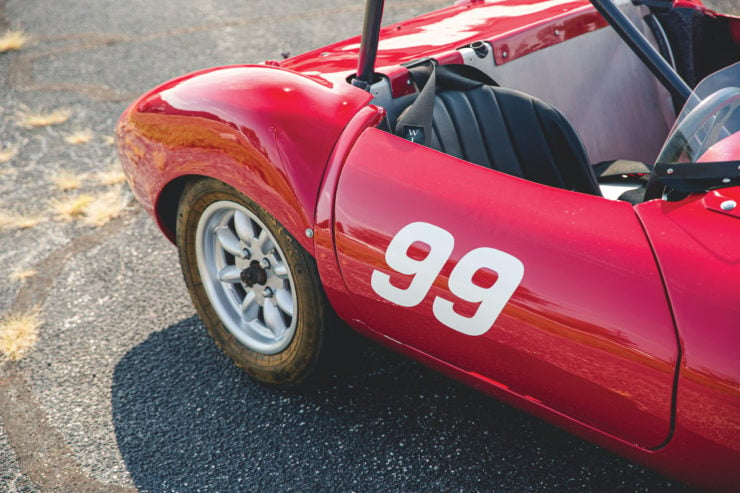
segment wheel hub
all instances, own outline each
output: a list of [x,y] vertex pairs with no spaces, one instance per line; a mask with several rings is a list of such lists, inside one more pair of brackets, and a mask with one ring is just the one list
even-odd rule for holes
[[246,286],[250,288],[256,284],[263,285],[267,283],[267,274],[264,268],[256,261],[252,261],[249,266],[241,271],[240,278],[242,283]]
[[277,354],[289,346],[296,332],[297,320],[297,299],[290,269],[275,237],[263,222],[250,210],[235,202],[223,200],[211,204],[201,213],[196,231],[196,260],[208,301],[227,330],[243,345],[255,352],[268,355]]

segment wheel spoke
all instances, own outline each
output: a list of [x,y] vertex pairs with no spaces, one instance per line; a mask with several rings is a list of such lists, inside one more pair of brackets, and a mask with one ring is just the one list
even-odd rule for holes
[[299,309],[296,294],[293,290],[292,267],[285,258],[278,241],[282,236],[274,234],[261,218],[248,208],[229,200],[218,200],[207,206],[198,220],[195,242],[195,256],[209,302],[226,328],[240,344],[259,354],[270,355],[278,354],[290,345],[296,333]]
[[241,305],[241,310],[243,314],[243,320],[248,321],[254,320],[258,316],[259,310],[259,304],[255,302],[256,296],[253,290],[249,290],[246,295]]
[[288,271],[287,267],[284,263],[280,262],[281,263],[277,263],[273,264],[272,270],[274,274],[274,275],[282,279],[287,279],[288,277]]
[[256,240],[256,246],[263,254],[267,254],[273,247],[273,245],[270,233],[266,229],[262,229],[259,234]]
[[251,246],[253,239],[255,235],[254,229],[251,221],[248,216],[240,211],[236,211],[234,215],[234,223],[237,234],[242,241],[246,244]]
[[261,338],[269,338],[271,334],[270,330],[266,328],[264,324],[258,319],[256,319],[245,322],[244,326],[254,337]]
[[226,226],[221,226],[214,229],[218,240],[218,241],[222,248],[235,257],[241,257],[242,251],[239,242],[239,240],[233,232]]
[[294,313],[293,297],[290,291],[286,289],[281,289],[276,292],[275,297],[276,302],[279,308],[288,316],[293,317]]
[[256,239],[254,246],[260,249],[260,251],[264,253],[266,251],[263,249],[264,243],[268,238],[269,234],[265,229],[264,229],[262,229]]
[[232,265],[227,265],[218,272],[218,279],[223,282],[232,283],[241,283],[241,272],[236,266]]
[[271,300],[266,299],[263,308],[263,313],[266,326],[270,329],[275,336],[279,337],[285,330],[287,328],[285,324],[278,308],[273,304]]

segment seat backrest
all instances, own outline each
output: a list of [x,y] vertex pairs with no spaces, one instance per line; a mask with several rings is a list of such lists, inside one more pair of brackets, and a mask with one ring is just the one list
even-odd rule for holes
[[413,77],[423,86],[416,100],[399,117],[395,125],[396,133],[410,140],[422,142],[435,149],[476,164],[542,184],[601,196],[595,176],[580,138],[565,117],[555,108],[534,97],[515,90],[499,87],[486,75],[470,66],[429,64],[409,70]]
[[459,158],[515,176],[546,185],[600,196],[596,179],[582,143],[567,119],[555,108],[540,100],[515,90],[487,85],[481,85],[472,89],[443,91],[436,94],[432,125],[431,147]]

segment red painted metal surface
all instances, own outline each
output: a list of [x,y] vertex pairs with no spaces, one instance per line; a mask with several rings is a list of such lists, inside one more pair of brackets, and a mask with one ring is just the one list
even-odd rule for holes
[[731,36],[734,43],[740,43],[740,17],[735,16],[730,18],[730,22],[729,24]]
[[[606,25],[587,0],[552,0],[544,2],[537,0],[502,0],[498,1],[474,2],[457,5],[386,27],[382,31],[375,71],[383,73],[395,66],[412,60],[451,52],[474,41],[488,41],[499,48],[503,42],[516,57],[600,28]],[[318,73],[332,81],[343,81],[356,70],[360,39],[356,37],[280,62],[282,67],[306,73]],[[500,57],[496,59],[497,63],[512,59]],[[560,34],[554,35],[555,29],[562,30]]]
[[[337,189],[335,218],[336,246],[341,272],[357,312],[348,317],[403,344],[549,408],[553,408],[575,420],[645,448],[659,447],[669,438],[672,388],[679,346],[658,270],[642,228],[629,204],[550,188],[475,166],[373,129],[364,133],[346,160]],[[449,274],[464,253],[480,247],[492,247],[517,257],[524,265],[524,278],[494,327],[482,336],[467,336],[443,326],[433,315],[432,301],[435,296],[449,297]],[[450,231],[455,241],[453,254],[425,300],[413,308],[403,308],[384,300],[370,288],[373,269],[391,274],[394,285],[408,286],[409,276],[393,274],[383,258],[391,239],[403,226],[420,220]],[[476,310],[461,303],[458,310]]]
[[737,132],[713,144],[698,160],[698,162],[705,162],[707,163],[737,160],[740,155],[740,132]]
[[680,462],[676,461],[672,467],[691,467],[684,476],[690,480],[726,489],[736,488],[738,484],[737,466],[740,462],[740,359],[738,353],[740,340],[740,217],[717,209],[716,204],[730,199],[740,203],[740,186],[692,196],[679,202],[652,201],[638,205],[636,209],[646,229],[665,280],[683,350],[678,383],[675,436],[670,445],[669,450],[694,451]]
[[576,37],[580,35],[606,27],[608,24],[598,12],[587,10],[577,10],[565,16],[542,23],[533,29],[525,29],[516,31],[510,34],[496,37],[493,47],[494,58],[497,65],[511,61],[531,53]]
[[336,255],[334,243],[334,221],[336,188],[348,154],[361,134],[366,128],[375,126],[382,118],[384,114],[383,110],[371,105],[362,109],[349,124],[338,140],[327,166],[318,195],[314,225],[315,256],[323,287],[332,305],[339,316],[346,321],[354,320],[355,327],[369,335],[365,329],[356,318],[357,314],[352,303],[352,295],[347,289],[341,274]]
[[[161,190],[166,184],[178,177],[192,175],[214,177],[253,197],[282,223],[310,252],[314,243],[305,236],[304,229],[312,227],[317,192],[325,164],[337,138],[353,115],[370,100],[370,95],[347,84],[336,86],[277,68],[262,66],[236,66],[202,71],[170,82],[141,97],[122,116],[117,127],[117,144],[123,167],[136,196],[150,214],[158,209]],[[171,240],[174,235],[161,216],[156,215],[160,225]]]
[[[119,154],[136,196],[172,240],[162,190],[177,178],[195,175],[220,179],[253,198],[271,213],[316,257],[323,285],[337,313],[359,331],[460,380],[630,458],[703,487],[729,490],[740,483],[740,369],[736,355],[739,345],[740,219],[735,211],[722,211],[721,203],[730,199],[740,202],[740,189],[723,189],[675,203],[653,201],[638,206],[546,187],[478,167],[412,144],[372,128],[380,122],[385,111],[368,104],[370,95],[345,83],[356,67],[358,37],[268,66],[241,66],[206,70],[171,81],[139,98],[123,115],[116,130]],[[460,62],[456,48],[481,39],[492,43],[498,64],[604,26],[586,0],[505,0],[489,2],[459,1],[455,6],[385,28],[378,58],[378,70],[388,75],[394,96],[409,93],[408,72],[399,63],[432,55],[443,63]],[[435,316],[433,299],[450,297],[450,277],[468,253],[478,248],[495,248],[514,256],[524,264],[523,278],[490,331],[476,337],[452,330]],[[370,283],[374,270],[388,275],[395,286],[404,287],[410,279],[389,269],[384,256],[393,236],[414,220],[436,225],[454,237],[454,249],[422,302],[404,309],[379,296]],[[740,151],[739,133],[711,148],[703,160],[736,159]],[[476,303],[455,301],[461,315],[476,312]],[[499,273],[486,271],[479,283],[495,285]],[[405,254],[424,256],[424,246],[414,245]],[[314,228],[313,241],[304,236],[305,228]]]

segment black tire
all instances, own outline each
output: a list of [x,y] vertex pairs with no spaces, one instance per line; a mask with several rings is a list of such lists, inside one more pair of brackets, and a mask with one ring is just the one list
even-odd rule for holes
[[[256,203],[228,185],[212,179],[201,179],[187,184],[180,200],[177,219],[177,245],[185,281],[192,300],[210,335],[223,352],[250,375],[261,382],[278,387],[294,387],[304,382],[314,373],[323,350],[326,323],[331,316],[319,278],[315,261],[285,229],[280,223]],[[231,256],[222,244],[228,244],[234,250],[233,243],[223,242],[215,233],[223,233],[224,228],[230,228],[244,248],[244,226],[240,231],[235,225],[237,214],[243,226],[245,217],[249,218],[251,231],[266,229],[274,243],[263,242],[248,248],[249,256]],[[223,264],[231,262],[242,274],[236,282],[232,274],[229,282],[214,278],[212,273]],[[272,247],[274,266],[262,269],[253,258],[261,254],[266,245]],[[236,311],[240,293],[244,293],[243,300],[250,291],[249,316],[258,313],[252,322],[244,322],[246,310]],[[293,296],[291,304],[280,303],[277,296],[272,297],[272,286],[281,291],[277,283],[283,282],[283,289]],[[288,268],[287,281],[279,278],[277,273],[280,262]],[[242,329],[240,323],[253,325],[260,330]],[[254,308],[256,296],[262,296],[263,305]],[[228,208],[233,205],[235,211],[228,225]],[[262,350],[262,336],[273,346]],[[208,260],[208,248],[215,250],[212,256],[221,260]],[[257,244],[257,234],[253,232],[250,246]],[[271,332],[279,333],[283,325],[290,325],[279,337]],[[237,263],[244,267],[246,261],[252,263],[245,269],[237,268]],[[217,218],[221,223],[209,230]],[[268,327],[268,311],[269,321],[279,328]],[[215,245],[197,247],[199,243]],[[284,275],[285,268],[280,267],[280,274]],[[282,311],[284,304],[290,308]],[[263,328],[271,329],[264,334]]]

